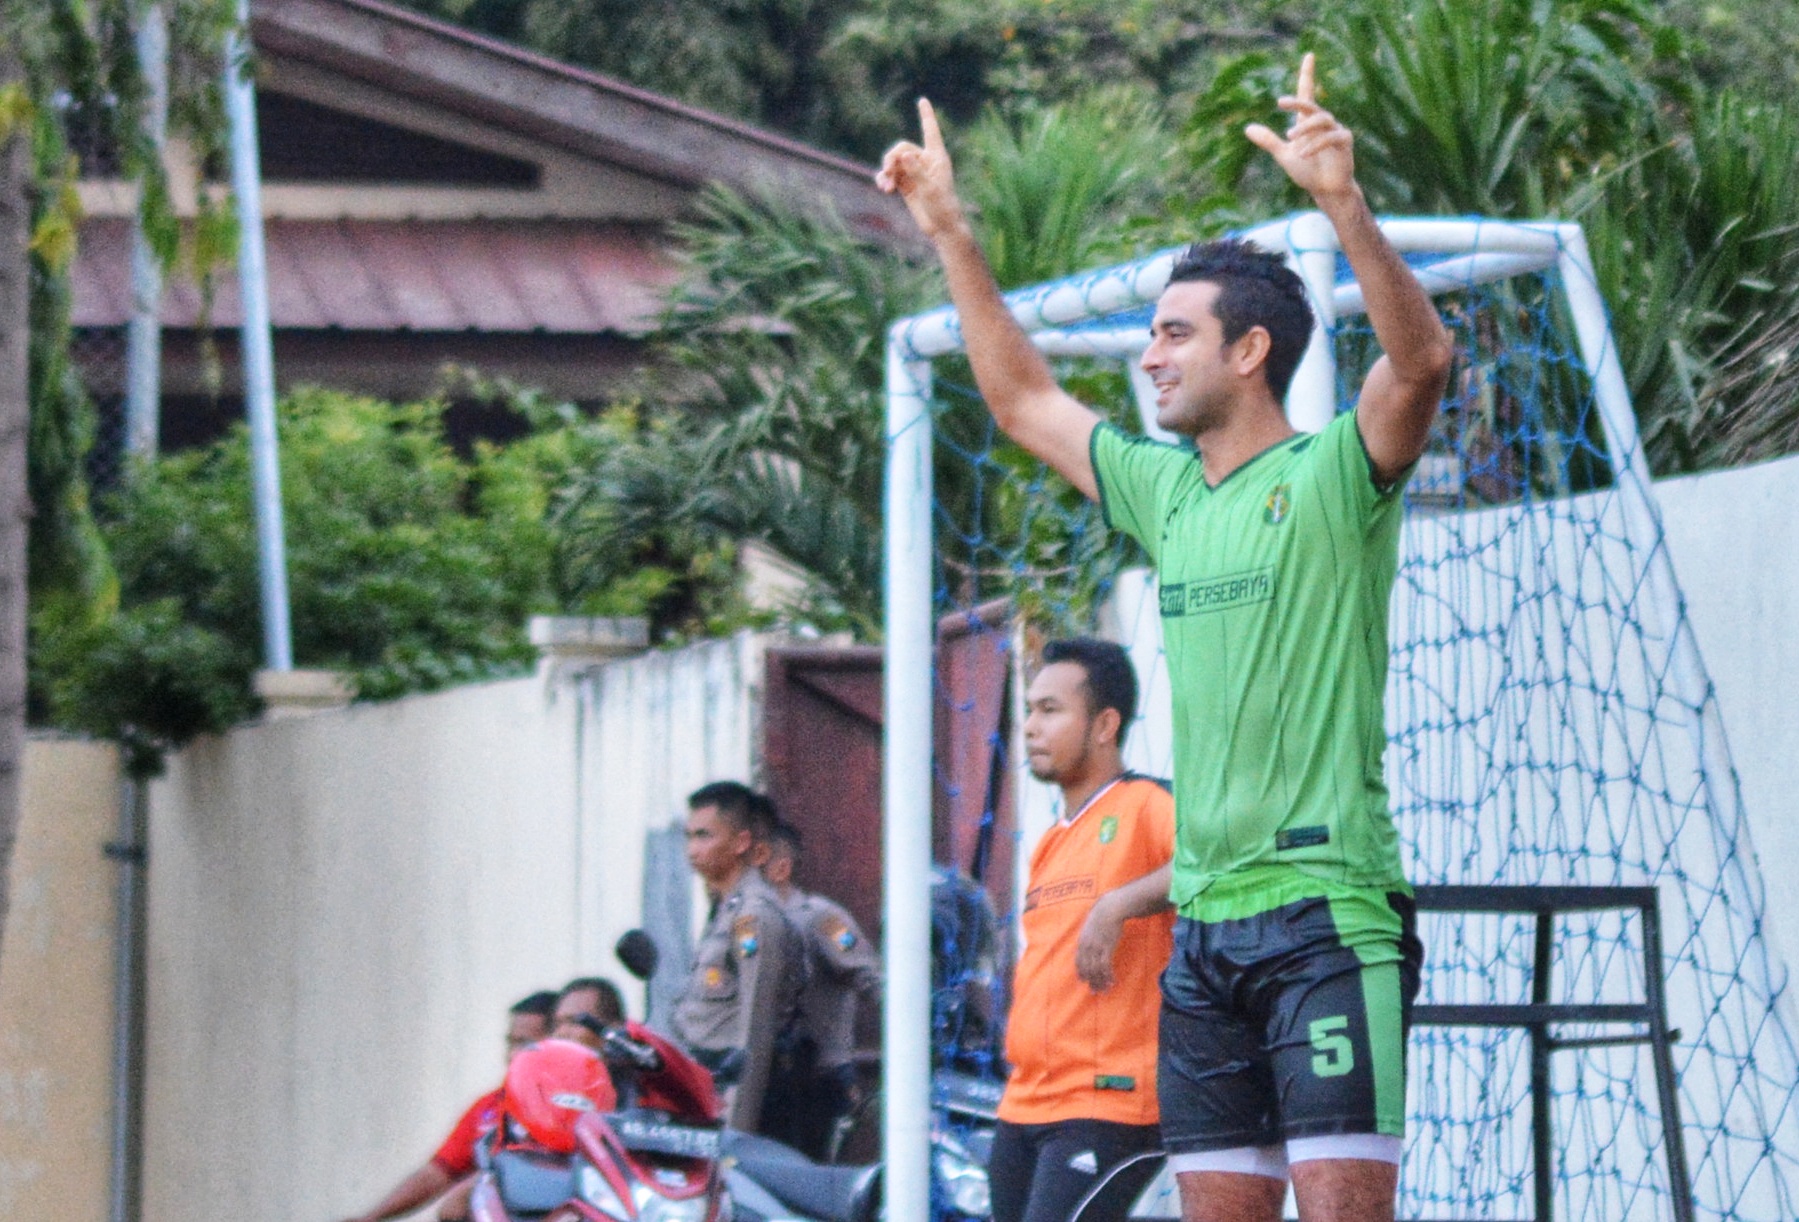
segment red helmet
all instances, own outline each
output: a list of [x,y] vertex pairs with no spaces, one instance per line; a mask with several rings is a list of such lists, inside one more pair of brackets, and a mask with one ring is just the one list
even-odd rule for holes
[[574,1123],[584,1113],[613,1111],[618,1098],[603,1061],[593,1050],[571,1041],[550,1038],[523,1049],[511,1060],[504,1083],[503,1109],[508,1140],[527,1139],[553,1152],[568,1153],[575,1151]]

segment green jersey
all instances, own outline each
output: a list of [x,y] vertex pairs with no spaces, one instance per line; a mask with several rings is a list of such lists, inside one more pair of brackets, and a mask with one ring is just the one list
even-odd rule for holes
[[1382,767],[1389,597],[1395,576],[1402,509],[1398,491],[1377,488],[1352,414],[1343,414],[1321,432],[1287,438],[1209,488],[1197,452],[1127,435],[1109,424],[1095,429],[1090,451],[1107,523],[1136,537],[1156,564],[1165,648],[1172,686],[1177,842],[1171,898],[1188,915],[1204,915],[1197,898],[1228,875],[1232,881],[1217,896],[1298,873],[1321,885],[1404,886]]

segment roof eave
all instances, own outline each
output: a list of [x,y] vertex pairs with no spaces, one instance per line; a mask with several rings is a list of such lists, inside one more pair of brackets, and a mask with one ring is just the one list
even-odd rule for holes
[[853,230],[903,246],[916,244],[899,204],[873,189],[871,168],[754,127],[375,0],[253,0],[251,37],[260,54],[295,59],[417,97],[572,151],[611,162],[654,178],[692,188],[715,181],[740,189],[772,188],[826,201]]

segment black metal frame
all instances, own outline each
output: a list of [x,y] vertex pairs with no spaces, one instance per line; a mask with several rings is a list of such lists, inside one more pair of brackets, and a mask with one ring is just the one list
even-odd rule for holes
[[[1521,886],[1417,886],[1418,911],[1536,916],[1530,1002],[1521,1003],[1414,1005],[1411,1017],[1412,1026],[1510,1027],[1528,1029],[1531,1048],[1531,1110],[1535,1222],[1553,1222],[1553,1142],[1550,1088],[1550,1057],[1555,1051],[1627,1044],[1649,1044],[1660,1108],[1675,1222],[1694,1222],[1692,1186],[1686,1160],[1670,1046],[1680,1035],[1668,1027],[1657,892],[1653,887]],[[1643,1002],[1627,1004],[1556,1003],[1550,1000],[1555,917],[1568,913],[1635,910],[1641,922],[1646,989]],[[1632,1033],[1584,1039],[1557,1039],[1551,1026],[1569,1023],[1638,1025],[1643,1029]]]

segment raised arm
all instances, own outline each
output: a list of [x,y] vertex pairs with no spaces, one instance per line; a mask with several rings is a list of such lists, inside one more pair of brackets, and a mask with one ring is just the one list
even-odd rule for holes
[[901,141],[886,152],[876,181],[881,190],[900,195],[923,233],[933,244],[943,266],[951,299],[959,314],[965,346],[980,391],[997,423],[1012,439],[1059,472],[1088,498],[1098,500],[1098,489],[1089,454],[1090,439],[1100,417],[1059,388],[1045,360],[1008,311],[955,190],[953,168],[930,102],[919,100],[923,145]]
[[1357,411],[1357,424],[1377,482],[1391,485],[1420,458],[1443,393],[1452,354],[1451,341],[1425,291],[1380,230],[1355,179],[1351,132],[1316,102],[1314,56],[1308,53],[1303,59],[1295,95],[1280,98],[1279,107],[1295,116],[1284,139],[1259,123],[1246,128],[1246,137],[1270,154],[1298,187],[1306,191],[1331,222],[1364,296],[1368,316],[1383,351],[1364,383]]

